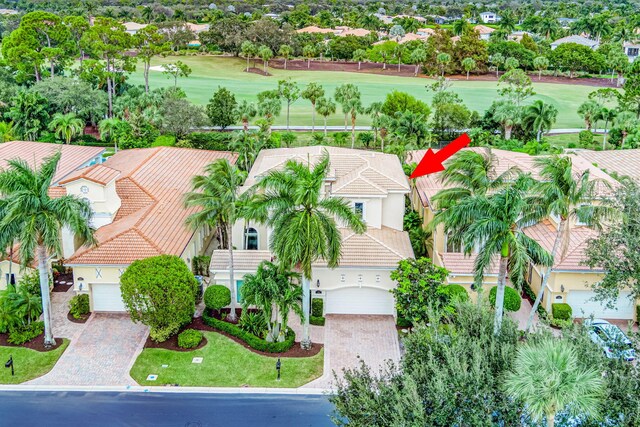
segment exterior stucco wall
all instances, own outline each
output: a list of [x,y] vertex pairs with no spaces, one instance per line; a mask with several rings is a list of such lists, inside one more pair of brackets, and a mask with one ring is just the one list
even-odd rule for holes
[[11,272],[14,276],[16,284],[18,283],[23,276],[33,271],[31,267],[22,268],[20,264],[15,263],[8,260],[4,260],[0,262],[0,290],[6,289],[8,284],[6,275],[9,273],[11,267]]
[[403,221],[405,201],[405,194],[399,193],[389,194],[382,202],[382,225],[394,229],[399,230],[403,230]]

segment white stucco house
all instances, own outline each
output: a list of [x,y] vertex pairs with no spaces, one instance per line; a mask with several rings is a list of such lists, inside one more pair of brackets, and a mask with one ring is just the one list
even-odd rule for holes
[[640,55],[640,42],[632,43],[634,42],[625,42],[623,45],[624,51],[625,53],[628,57],[630,62],[634,62]]
[[483,12],[479,15],[482,22],[487,23],[495,23],[499,22],[500,18],[495,12],[485,11],[487,12]]
[[[402,259],[413,257],[413,251],[407,233],[403,231],[403,220],[405,205],[405,197],[410,191],[409,184],[397,156],[375,152],[342,148],[314,146],[309,147],[273,149],[261,151],[245,182],[245,188],[251,187],[268,172],[283,167],[288,160],[314,164],[326,150],[330,157],[330,173],[325,181],[324,194],[346,199],[366,223],[368,228],[364,234],[358,235],[342,227],[342,256],[338,267],[330,270],[324,262],[314,264],[311,285],[312,297],[324,299],[325,314],[376,314],[391,315],[395,313],[393,295],[388,291],[397,285],[390,279],[390,273]],[[233,233],[235,285],[238,291],[238,302],[242,301],[242,279],[245,274],[255,272],[260,262],[274,259],[268,247],[272,230],[262,224],[240,221],[234,225]],[[211,265],[212,281],[229,286],[229,259],[227,250],[217,250],[213,253]]]
[[120,277],[133,261],[163,254],[180,256],[190,268],[193,257],[201,254],[213,237],[213,231],[207,227],[194,231],[185,225],[185,218],[195,210],[183,208],[183,195],[191,189],[192,177],[203,172],[207,165],[219,159],[227,159],[235,163],[236,156],[227,152],[175,148],[170,146],[153,148],[124,150],[117,153],[102,164],[81,169],[59,182],[58,193],[71,194],[88,199],[94,213],[93,224],[97,229],[96,234],[97,246],[77,246],[73,235],[63,230],[63,245],[65,264],[73,269],[75,292],[90,294],[91,311],[118,312],[125,311],[120,290]]
[[[72,145],[65,145],[27,141],[12,141],[0,145],[0,170],[6,169],[10,160],[20,159],[26,162],[32,167],[39,167],[45,159],[60,151],[61,157],[53,181],[54,185],[79,169],[92,165],[102,163],[104,148]],[[5,289],[8,284],[18,283],[22,276],[31,270],[31,266],[21,267],[19,260],[19,245],[11,249],[7,248],[8,257],[0,257],[0,290]],[[56,191],[52,188],[49,193],[54,196]]]

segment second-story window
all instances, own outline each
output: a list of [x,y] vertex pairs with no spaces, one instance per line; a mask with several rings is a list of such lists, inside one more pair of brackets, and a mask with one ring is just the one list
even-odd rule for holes
[[250,227],[246,229],[245,230],[245,249],[248,250],[257,250],[258,248],[258,233],[256,229],[251,227]]
[[362,202],[355,202],[354,205],[354,211],[360,218],[364,219],[364,203]]

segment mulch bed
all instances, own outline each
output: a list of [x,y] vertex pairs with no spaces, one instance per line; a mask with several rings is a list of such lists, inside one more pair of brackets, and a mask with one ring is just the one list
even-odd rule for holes
[[41,352],[45,352],[55,350],[63,344],[63,338],[55,338],[56,344],[54,347],[48,348],[44,348],[44,333],[29,342],[25,343],[21,345],[15,345],[8,342],[8,334],[0,334],[0,346],[13,347],[17,347],[26,348],[34,350]]
[[59,292],[63,293],[68,291],[68,290],[72,288],[73,285],[72,284],[68,285],[64,285],[58,284],[53,286],[52,292]]
[[244,71],[246,72],[258,74],[264,76],[271,76],[273,75],[267,72],[264,72],[264,70],[259,68],[250,68],[247,70]]
[[[62,274],[58,274],[54,276],[54,283],[53,292],[67,292],[73,285],[73,273],[64,273]],[[59,282],[66,282],[63,284]]]
[[186,349],[179,347],[178,342],[178,335],[176,334],[167,340],[160,343],[153,341],[149,336],[145,343],[144,348],[159,348],[173,351],[186,352],[197,350],[203,348],[207,343],[207,339],[204,337],[198,346],[190,349]]
[[91,315],[91,312],[87,314],[82,316],[78,319],[74,318],[71,314],[70,312],[68,313],[67,314],[67,319],[70,321],[74,323],[83,324],[88,320]]
[[[362,62],[359,71],[357,62],[328,61],[311,61],[309,69],[306,60],[287,60],[287,70],[312,71],[333,71],[354,72],[389,75],[404,77],[414,77],[415,66],[408,64],[402,64],[399,72],[397,64],[387,64],[385,70],[382,63]],[[544,83],[570,84],[600,87],[616,87],[616,83],[604,78],[570,78],[562,76],[543,76],[539,82]],[[498,81],[494,72],[487,72],[489,73],[478,75],[470,75],[469,80],[480,81]],[[284,60],[280,59],[276,59],[269,62],[270,67],[278,69],[284,69]],[[464,75],[447,75],[448,78],[455,81],[466,80],[466,74]],[[534,72],[528,74],[534,83],[538,82],[538,74]],[[429,78],[430,76],[419,74],[418,77]],[[500,72],[501,76],[505,72]]]
[[259,351],[251,347],[243,341],[236,337],[219,330],[215,329],[204,323],[202,317],[198,317],[193,319],[191,323],[183,329],[194,329],[206,331],[216,332],[229,338],[252,352],[257,354],[274,358],[287,357],[295,358],[296,357],[312,357],[319,353],[323,347],[323,344],[313,343],[311,350],[303,350],[300,346],[300,342],[295,342],[293,346],[288,351],[281,353],[272,353]]

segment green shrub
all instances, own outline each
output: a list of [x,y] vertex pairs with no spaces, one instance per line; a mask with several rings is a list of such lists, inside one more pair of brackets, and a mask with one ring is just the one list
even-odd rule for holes
[[241,329],[254,335],[257,337],[263,337],[267,327],[264,317],[261,313],[255,312],[250,312],[247,310],[243,310],[242,314],[239,320],[238,325]]
[[315,316],[311,315],[309,319],[309,323],[316,326],[324,326],[325,324],[325,317],[321,316]]
[[560,320],[568,320],[572,318],[572,310],[571,306],[565,303],[552,303],[552,315],[553,319]]
[[323,145],[326,143],[326,139],[323,133],[315,133],[312,135],[312,139],[311,144],[314,145]]
[[579,145],[583,148],[589,148],[594,142],[594,137],[593,133],[589,130],[584,130],[580,132],[579,131],[578,137]]
[[10,330],[8,339],[6,340],[10,343],[16,345],[21,345],[30,341],[34,339],[40,335],[44,332],[44,322],[32,322],[31,324],[18,328]]
[[558,319],[552,318],[550,322],[552,326],[554,326],[558,328],[565,328],[570,327],[573,323],[574,322],[570,319],[562,320],[564,319]]
[[197,347],[201,342],[203,338],[202,332],[197,330],[191,329],[186,329],[178,335],[178,346],[184,349],[188,349]]
[[345,144],[347,139],[349,135],[347,132],[335,132],[332,134],[334,141],[335,145],[341,146]]
[[[512,288],[507,286],[505,289],[504,300],[504,308],[505,310],[514,312],[519,310],[521,305],[521,298],[519,294],[516,290]],[[497,285],[491,288],[489,296],[489,300],[492,307],[495,307],[496,296],[497,292]]]
[[[18,288],[26,287],[29,294],[34,295],[41,296],[40,283],[39,274],[37,270],[34,270],[22,276],[18,282]],[[49,287],[51,287],[53,283],[51,276],[49,278]]]
[[283,143],[288,147],[290,147],[297,140],[297,136],[292,132],[288,131],[280,133],[280,139],[281,143]]
[[215,132],[195,132],[186,136],[183,141],[181,141],[182,146],[186,146],[199,149],[223,151],[228,149],[228,145],[231,140],[233,135],[231,133]]
[[363,132],[358,135],[357,139],[360,143],[368,148],[371,143],[374,139],[374,137],[373,133],[369,132]]
[[406,319],[401,317],[397,317],[396,324],[398,327],[405,328],[409,328],[413,326],[412,322]]
[[280,353],[285,352],[291,348],[294,344],[295,338],[295,334],[291,328],[287,328],[287,331],[285,340],[281,342],[269,342],[243,330],[238,326],[212,317],[205,311],[202,316],[204,323],[219,331],[221,331],[240,339],[255,350],[271,353]]
[[469,300],[469,294],[463,286],[456,284],[447,285],[442,287],[441,290],[444,294],[448,296],[451,302],[465,302]]
[[74,296],[71,300],[69,304],[69,309],[70,313],[75,319],[79,319],[90,312],[90,303],[88,294],[80,294]]
[[205,306],[209,309],[218,311],[231,303],[231,295],[230,291],[226,286],[220,285],[211,285],[207,287],[204,293],[204,298]]
[[311,310],[311,315],[317,317],[322,317],[323,315],[323,299],[319,298],[314,298],[312,299]]
[[209,268],[211,257],[202,255],[203,256],[197,256],[193,257],[192,262],[192,268],[195,275],[205,276],[209,276]]

